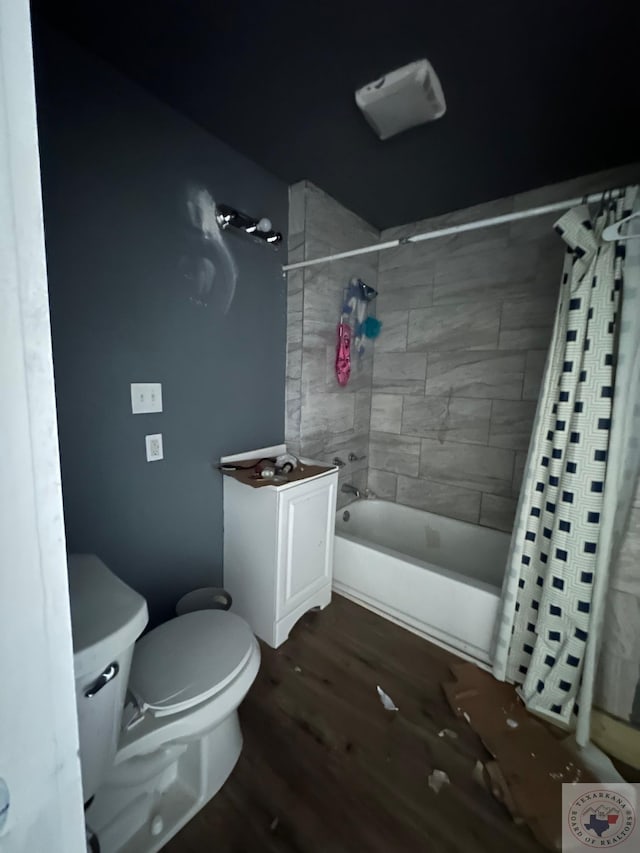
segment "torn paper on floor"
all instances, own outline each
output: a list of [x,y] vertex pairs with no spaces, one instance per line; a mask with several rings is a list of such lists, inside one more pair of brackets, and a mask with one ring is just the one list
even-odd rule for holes
[[435,768],[428,778],[429,787],[437,794],[439,793],[442,787],[446,784],[450,784],[450,780],[446,772]]
[[448,728],[444,728],[438,733],[438,737],[442,738],[444,737],[448,737],[455,740],[458,736],[456,732]]
[[487,790],[488,788],[486,781],[485,776],[484,764],[478,759],[472,772],[472,779],[480,785]]
[[395,704],[389,695],[385,693],[378,684],[377,691],[379,696],[382,704],[385,709],[389,711],[398,711],[399,709]]
[[551,850],[559,850],[562,821],[562,783],[597,782],[596,778],[583,763],[582,756],[570,753],[551,727],[541,722],[528,712],[512,685],[498,681],[489,673],[474,665],[466,663],[452,666],[454,680],[443,685],[449,704],[458,717],[464,717],[494,758],[484,763],[492,794],[507,807],[515,823],[526,822],[539,843]]

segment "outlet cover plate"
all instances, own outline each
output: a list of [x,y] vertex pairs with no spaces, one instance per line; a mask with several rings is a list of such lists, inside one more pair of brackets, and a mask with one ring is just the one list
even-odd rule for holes
[[145,435],[146,457],[148,462],[158,461],[163,459],[163,447],[162,434]]
[[131,402],[133,414],[152,413],[163,412],[162,401],[162,387],[161,383],[131,383]]

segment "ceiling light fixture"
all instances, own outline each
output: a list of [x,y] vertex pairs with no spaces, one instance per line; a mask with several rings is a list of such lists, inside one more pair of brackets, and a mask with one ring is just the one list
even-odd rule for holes
[[226,205],[221,204],[216,206],[216,220],[219,226],[223,230],[231,228],[271,244],[276,245],[282,241],[282,234],[272,230],[271,220],[266,217],[255,219]]
[[424,58],[389,73],[355,92],[356,103],[379,138],[385,140],[405,130],[440,118],[446,111],[446,103],[441,84],[431,64]]

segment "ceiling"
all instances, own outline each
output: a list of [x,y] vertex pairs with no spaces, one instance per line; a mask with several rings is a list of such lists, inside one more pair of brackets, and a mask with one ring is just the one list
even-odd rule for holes
[[[629,0],[537,0],[458,0],[367,0],[262,0],[108,0],[33,0],[35,18],[40,13],[151,92],[287,182],[308,178],[378,228],[396,225],[638,159],[640,150],[639,83],[636,64],[640,3]],[[397,67],[424,56],[431,61],[443,84],[449,110],[442,119],[382,142],[373,134],[354,104],[353,90]]]

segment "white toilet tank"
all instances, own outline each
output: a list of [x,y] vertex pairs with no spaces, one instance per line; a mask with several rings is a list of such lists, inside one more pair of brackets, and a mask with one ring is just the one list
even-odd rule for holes
[[134,645],[149,620],[146,600],[114,575],[96,555],[77,554],[68,556],[68,564],[76,691],[83,790],[85,803],[95,794],[106,772],[110,768],[116,752]]

